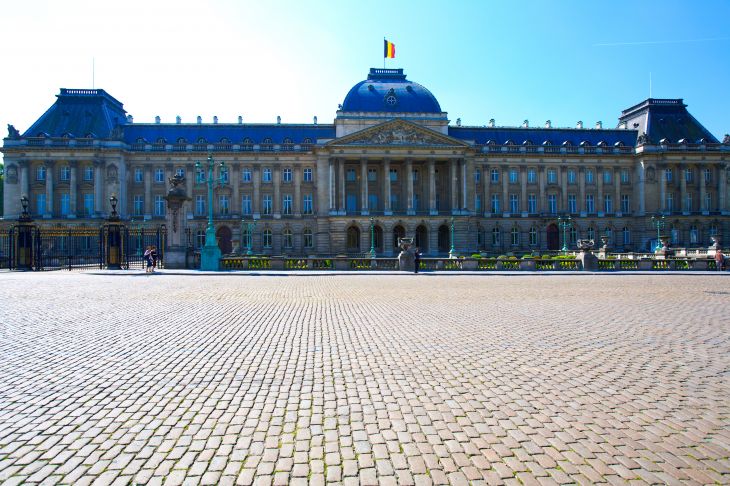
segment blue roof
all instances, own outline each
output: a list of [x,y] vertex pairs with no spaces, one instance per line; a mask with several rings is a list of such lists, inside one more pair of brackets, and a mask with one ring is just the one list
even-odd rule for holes
[[287,137],[293,144],[299,144],[308,138],[313,144],[318,139],[327,139],[335,137],[334,125],[262,124],[129,124],[124,127],[124,142],[131,144],[143,139],[148,143],[155,143],[159,139],[164,139],[166,143],[176,143],[179,139],[183,139],[188,143],[195,143],[202,138],[208,143],[217,143],[225,139],[232,143],[242,143],[247,137],[253,144],[260,144],[265,138],[270,138],[272,144],[281,144]]
[[689,113],[682,99],[660,99],[650,98],[623,111],[619,121],[627,123],[629,128],[635,127],[640,131],[646,132],[649,138],[650,143],[657,144],[664,140],[675,144],[685,139],[686,143],[719,143],[719,140],[715,137],[698,121]]
[[449,136],[463,140],[470,140],[481,146],[491,141],[498,145],[503,145],[510,141],[516,145],[521,145],[526,141],[533,145],[543,145],[546,141],[550,145],[562,145],[565,141],[577,147],[584,141],[595,147],[600,141],[612,146],[619,142],[625,146],[635,146],[638,134],[637,130],[617,129],[584,129],[554,128],[484,127],[455,127],[449,126]]
[[367,79],[358,83],[348,92],[342,105],[341,111],[360,112],[389,112],[438,113],[442,113],[439,103],[429,90],[417,83],[406,80],[406,76],[401,69],[385,69],[371,68]]

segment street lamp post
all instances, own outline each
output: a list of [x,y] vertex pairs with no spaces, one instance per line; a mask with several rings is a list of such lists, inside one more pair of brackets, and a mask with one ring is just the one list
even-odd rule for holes
[[454,232],[455,222],[454,217],[451,217],[450,224],[450,243],[449,258],[455,258],[454,234]]
[[[213,222],[213,214],[214,170],[216,165],[212,155],[209,154],[205,165],[207,168],[208,208],[208,224],[206,230],[205,244],[201,252],[201,270],[215,271],[219,270],[221,252],[216,240]],[[200,162],[195,162],[196,169],[200,169],[204,167]],[[221,175],[216,181],[220,184],[224,183]],[[218,165],[220,169],[224,167],[222,160]]]
[[562,252],[567,253],[568,249],[566,231],[572,227],[572,221],[570,215],[564,216],[558,216],[558,223],[559,227],[563,230],[563,246],[561,250]]
[[371,245],[370,248],[370,258],[372,259],[376,258],[374,235],[374,220],[371,216],[370,221]]
[[[246,238],[246,255],[251,257],[252,253],[252,245],[253,233],[256,227],[257,222],[254,218],[253,222],[248,222],[242,217],[241,224],[241,228],[242,240],[245,234]],[[244,244],[241,244],[241,249],[243,249]],[[245,231],[243,230],[245,226]]]
[[665,227],[665,218],[662,214],[658,216],[651,216],[651,224],[656,228],[657,234],[657,245],[656,243],[655,251],[659,250],[661,243],[660,230]]

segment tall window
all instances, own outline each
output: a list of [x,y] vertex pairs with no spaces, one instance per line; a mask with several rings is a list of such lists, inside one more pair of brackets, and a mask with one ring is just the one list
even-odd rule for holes
[[587,194],[586,197],[586,209],[587,213],[594,213],[595,211],[594,200],[594,196],[591,194]]
[[705,182],[711,182],[712,178],[712,170],[709,168],[705,168],[704,170],[704,174]]
[[356,172],[354,168],[347,168],[346,171],[346,181],[348,182],[352,182],[356,181]]
[[83,170],[83,180],[86,181],[92,181],[93,179],[94,172],[94,168],[91,166],[85,166]]
[[38,194],[36,197],[36,211],[38,215],[43,215],[46,211],[46,196],[43,192],[43,194]]
[[492,231],[492,245],[494,246],[498,246],[501,244],[500,231],[498,227],[494,227]]
[[689,183],[690,182],[692,182],[693,178],[693,170],[690,168],[686,168],[685,171],[685,181]]
[[369,168],[367,172],[368,181],[373,182],[377,181],[377,169],[373,168]]
[[165,201],[163,196],[161,195],[156,195],[154,199],[154,215],[160,217],[165,216]]
[[519,231],[517,227],[513,227],[510,233],[511,237],[511,245],[513,246],[517,246],[520,244]]
[[595,231],[594,227],[590,226],[589,226],[587,230],[587,238],[591,240],[595,240]]
[[630,183],[630,173],[628,169],[621,169],[621,183],[626,184]]
[[414,168],[413,170],[412,168],[412,179],[415,183],[416,182],[419,180],[419,170]]
[[272,195],[268,194],[264,194],[266,195],[263,195],[263,214],[266,215],[271,215],[273,211],[272,208]]
[[554,194],[548,194],[548,211],[552,214],[557,214],[557,196]]
[[370,211],[377,211],[378,209],[378,198],[377,194],[368,193],[368,207]]
[[569,230],[569,239],[571,244],[574,245],[577,243],[577,238],[578,232],[576,227],[575,226],[571,226]]
[[530,243],[528,243],[532,246],[536,246],[538,243],[538,235],[537,230],[534,226],[530,228],[529,233],[529,239]]
[[205,178],[206,179],[204,170],[202,168],[198,168],[197,170],[196,168],[196,183],[200,184],[201,183],[205,182]]
[[252,182],[252,172],[250,167],[244,167],[242,170],[242,182],[248,183]]
[[228,184],[230,179],[229,178],[229,168],[227,167],[220,167],[219,172],[219,177],[222,183],[224,184]]
[[699,233],[698,229],[696,225],[691,225],[693,226],[690,226],[689,234],[690,238],[690,244],[697,244],[699,241]]
[[185,177],[185,169],[181,167],[177,167],[175,171],[175,174],[180,177]]
[[282,214],[287,215],[291,215],[292,213],[292,196],[289,194],[285,194],[284,196],[283,194],[282,205]]
[[510,194],[509,196],[510,208],[510,213],[518,213],[519,211],[519,202],[517,194]]
[[576,171],[573,169],[568,169],[567,174],[567,180],[569,184],[575,184],[576,182]]
[[631,243],[630,232],[629,228],[625,226],[622,230],[622,237],[623,243],[624,245],[628,245]]
[[252,213],[252,202],[251,195],[249,194],[244,194],[242,197],[242,214],[247,215],[253,214]]
[[195,213],[197,216],[201,216],[205,215],[205,196],[203,195],[196,195],[195,198]]
[[531,184],[535,184],[537,179],[536,174],[536,170],[531,168],[532,169],[528,169],[527,174],[527,182]]
[[346,199],[346,211],[349,212],[355,212],[357,209],[357,196],[353,194],[347,194]]
[[134,195],[133,198],[133,212],[135,216],[141,216],[143,215],[144,207],[144,203],[143,196],[141,195]]
[[304,194],[303,197],[303,214],[309,215],[313,214],[313,198],[312,194]]
[[495,194],[493,194],[491,198],[491,213],[495,213],[495,214],[500,212],[499,196]]
[[391,183],[392,182],[397,182],[398,180],[398,173],[397,169],[393,168],[392,167],[389,171],[389,175]]
[[593,184],[594,182],[594,173],[592,169],[586,169],[585,172],[585,183],[588,184]]
[[624,214],[628,214],[631,212],[630,197],[630,196],[625,194],[621,196],[621,212]]
[[480,194],[475,194],[475,211],[477,212],[481,212],[482,209],[481,196]]
[[688,212],[690,212],[694,209],[692,207],[693,197],[692,193],[687,193],[685,196],[685,206],[684,210]]
[[499,170],[497,169],[491,169],[490,174],[490,179],[492,183],[498,183],[499,181]]
[[705,195],[705,202],[704,200],[705,205],[704,207],[706,211],[710,211],[712,208],[712,195],[710,192],[706,192]]
[[671,212],[675,211],[674,210],[674,200],[673,193],[669,192],[667,192],[665,198],[665,207],[666,211]]
[[312,168],[305,168],[303,172],[303,181],[306,182],[312,182],[313,179],[313,175]]
[[517,170],[518,169],[510,169],[509,172],[509,183],[513,184],[518,182],[518,178],[519,174]]
[[605,169],[603,172],[603,180],[604,184],[610,184],[612,181],[612,170],[608,169]]
[[84,210],[84,214],[88,217],[92,217],[94,212],[94,194],[87,193],[83,195]]
[[476,169],[474,173],[475,183],[479,184],[481,180],[481,171],[478,169]]
[[418,211],[420,208],[420,199],[418,194],[414,194],[413,197],[412,204],[413,210]]
[[307,228],[305,228],[303,232],[303,243],[305,248],[311,248],[314,246],[313,243],[313,234],[311,229]]
[[229,206],[229,199],[227,195],[220,195],[219,198],[219,214],[223,216],[225,216],[229,214],[230,207]]
[[399,199],[398,194],[391,193],[390,198],[390,206],[392,211],[398,211],[400,210],[399,203]]
[[70,167],[67,165],[61,167],[60,172],[60,180],[63,181],[69,181],[70,179]]
[[268,249],[272,247],[272,231],[269,229],[265,229],[262,235],[262,239],[263,247]]
[[155,168],[154,175],[154,179],[155,183],[164,183],[164,178],[165,180],[164,173],[164,169],[162,168]]
[[666,182],[672,182],[673,176],[673,172],[671,168],[666,168],[665,170],[665,174]]
[[46,167],[43,165],[41,165],[36,167],[36,180],[39,181],[45,181],[46,179]]
[[61,216],[68,216],[70,213],[70,194],[66,193],[62,193],[64,194],[61,194],[60,205],[60,212]]
[[268,168],[268,167],[263,169],[262,176],[262,182],[271,182],[272,180],[272,172],[271,168]]
[[604,213],[608,214],[613,212],[612,203],[612,199],[611,195],[606,194],[608,195],[604,195]]
[[282,174],[282,179],[284,183],[290,183],[292,180],[292,169],[288,167],[283,169]]
[[548,169],[547,172],[547,180],[548,184],[556,184],[557,182],[557,174],[555,169]]
[[285,228],[282,234],[283,244],[284,248],[289,249],[293,248],[294,245],[293,240],[293,233],[291,229],[287,228]]
[[576,196],[575,194],[568,194],[568,211],[571,213],[577,213],[577,209]]

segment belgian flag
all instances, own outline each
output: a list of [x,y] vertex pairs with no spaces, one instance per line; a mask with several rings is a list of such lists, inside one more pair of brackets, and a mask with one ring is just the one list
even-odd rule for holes
[[395,58],[395,45],[392,43],[384,39],[384,58]]

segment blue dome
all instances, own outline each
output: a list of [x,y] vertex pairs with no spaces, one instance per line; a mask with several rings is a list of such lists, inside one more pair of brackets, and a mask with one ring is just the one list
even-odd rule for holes
[[404,112],[441,113],[440,105],[431,92],[419,84],[408,80],[402,69],[387,69],[371,68],[367,79],[358,83],[348,92],[342,105],[341,111],[380,112]]

